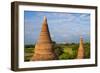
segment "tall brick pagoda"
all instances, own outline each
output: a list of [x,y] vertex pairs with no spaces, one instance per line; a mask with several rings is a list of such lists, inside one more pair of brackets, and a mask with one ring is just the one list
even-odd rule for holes
[[78,51],[77,55],[77,59],[83,59],[84,57],[85,52],[84,51],[83,39],[84,38],[80,37],[80,41]]
[[49,60],[55,60],[56,59],[56,55],[53,49],[53,46],[52,41],[50,35],[48,26],[47,21],[47,19],[44,15],[44,21],[43,19],[42,27],[39,38],[35,46],[35,48],[33,56],[31,59],[32,61],[36,61]]

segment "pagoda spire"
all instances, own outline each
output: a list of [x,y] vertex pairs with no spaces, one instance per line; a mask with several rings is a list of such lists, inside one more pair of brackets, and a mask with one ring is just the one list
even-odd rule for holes
[[83,39],[81,35],[80,37],[80,41],[78,50],[77,57],[79,59],[83,59],[84,57],[84,48]]
[[52,41],[50,35],[48,26],[47,21],[46,15],[45,17],[44,15],[44,20],[43,21],[41,30],[39,38],[37,41],[37,44],[36,42],[34,53],[32,58],[31,59],[32,61],[36,61],[47,60],[52,60],[56,59],[56,56],[53,48]]

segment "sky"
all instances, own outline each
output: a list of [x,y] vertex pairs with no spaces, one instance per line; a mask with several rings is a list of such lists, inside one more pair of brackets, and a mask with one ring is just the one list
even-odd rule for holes
[[35,44],[37,41],[38,40],[42,25],[43,21],[43,17],[45,16],[47,17],[47,21],[49,29],[50,34],[52,41],[55,41],[57,43],[79,43],[80,35],[83,37],[84,42],[89,42],[90,40],[90,14],[86,13],[74,13],[58,12],[45,12],[41,11],[43,12],[35,11],[24,11],[24,43],[27,44]]

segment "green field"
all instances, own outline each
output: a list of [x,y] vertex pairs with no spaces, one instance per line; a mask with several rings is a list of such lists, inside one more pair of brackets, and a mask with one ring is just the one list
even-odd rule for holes
[[[54,43],[53,48],[55,52],[58,57],[58,60],[63,60],[72,59],[76,59],[78,47],[79,47],[79,44],[73,43],[67,44],[69,43],[65,44],[58,44]],[[34,49],[36,47],[33,45],[25,45],[24,52],[24,61],[29,61],[34,53]],[[84,59],[89,58],[90,58],[90,43],[84,43],[85,55]]]

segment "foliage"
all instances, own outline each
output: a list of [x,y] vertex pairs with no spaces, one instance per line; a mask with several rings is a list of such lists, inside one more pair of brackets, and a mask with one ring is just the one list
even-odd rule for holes
[[24,50],[24,59],[25,61],[29,61],[33,55],[34,51],[34,46],[32,47],[33,46],[29,47],[30,45],[28,47],[30,48],[27,48],[27,45]]
[[30,48],[35,47],[35,45],[25,45],[24,48]]
[[[78,47],[79,47],[79,43],[70,43],[62,44],[58,44],[55,42],[53,42],[53,48],[59,60],[73,59],[76,59]],[[25,48],[24,53],[25,51],[24,55],[25,53],[24,57],[25,61],[29,61],[33,54],[34,54],[34,50],[35,46],[33,45],[25,45]],[[90,43],[84,43],[85,53],[85,57],[83,58],[90,58]]]
[[57,56],[60,56],[63,52],[63,48],[59,45],[56,44],[56,42],[53,42],[53,48]]
[[85,46],[84,45],[85,50],[85,57],[83,58],[90,58],[90,43],[86,43],[84,44]]

